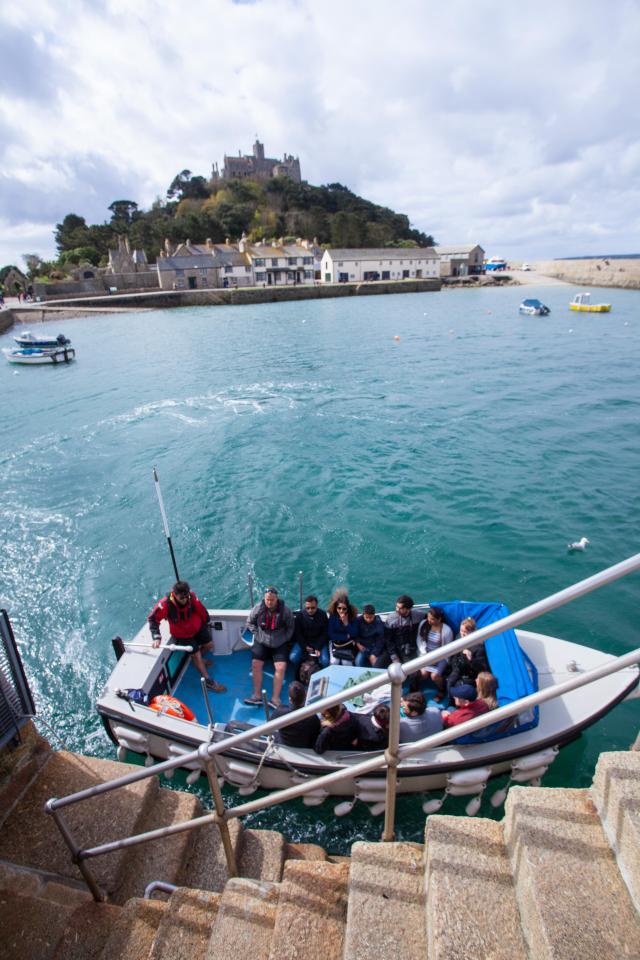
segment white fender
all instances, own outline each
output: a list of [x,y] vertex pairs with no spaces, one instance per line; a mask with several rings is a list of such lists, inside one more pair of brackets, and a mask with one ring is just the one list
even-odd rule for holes
[[[478,768],[470,770],[456,772],[448,775],[447,780],[448,786],[453,786],[476,785],[485,784],[491,773],[491,768]],[[452,793],[451,788],[448,793]],[[462,794],[453,794],[456,795],[464,795]]]
[[237,760],[231,760],[228,764],[225,775],[228,782],[237,785],[246,785],[255,780],[257,772],[257,766]]
[[120,742],[127,741],[125,745],[134,744],[144,747],[148,746],[148,738],[147,734],[138,732],[128,728],[119,725],[113,727],[113,732]]
[[357,799],[363,802],[376,804],[385,800],[386,795],[384,791],[374,790],[363,790],[356,792]]
[[536,768],[520,771],[514,770],[511,775],[511,780],[516,783],[524,783],[541,778],[547,770],[548,766],[541,766]]
[[321,790],[311,791],[303,797],[303,804],[307,806],[320,806],[329,794],[327,790],[319,789]]
[[482,793],[486,786],[486,782],[467,784],[455,785],[448,785],[447,790],[448,794],[452,796],[464,796],[478,794]]
[[512,770],[527,770],[542,766],[548,766],[554,761],[558,754],[558,748],[554,747],[527,756],[517,760],[512,763]]

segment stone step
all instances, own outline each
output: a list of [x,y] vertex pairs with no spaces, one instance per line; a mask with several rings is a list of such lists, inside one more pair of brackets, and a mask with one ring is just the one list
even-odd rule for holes
[[285,842],[284,857],[285,862],[289,860],[327,861],[328,857],[324,848],[317,844],[290,842]]
[[149,956],[149,960],[194,960],[205,955],[218,909],[220,894],[180,888],[170,896],[167,908],[162,917]]
[[588,957],[605,958],[640,957],[640,923],[587,790],[525,787],[513,787],[508,794],[504,819],[505,842],[509,853],[523,929],[530,955],[538,960],[584,960]]
[[[60,751],[52,755],[30,788],[16,805],[0,831],[0,859],[31,867],[74,880],[82,880],[81,874],[71,861],[70,853],[53,820],[44,810],[45,802],[52,797],[61,797],[140,769],[131,765]],[[158,790],[158,779],[154,777],[66,808],[63,814],[75,838],[83,848],[130,835],[143,820],[147,809]],[[113,891],[126,854],[126,849],[90,861],[90,868],[97,881],[108,894]]]
[[205,960],[268,960],[270,951],[279,895],[279,885],[270,882],[239,878],[232,878],[228,882],[220,898],[217,915],[206,952],[200,956]]
[[149,957],[161,920],[167,908],[167,902],[135,898],[128,901],[126,905],[119,910],[119,915],[99,956],[101,960],[145,960]]
[[427,904],[427,960],[466,960],[470,955],[497,960],[526,960],[528,954],[522,932],[509,860],[504,843],[503,824],[489,820],[440,815],[428,817],[425,833],[425,881]]
[[51,745],[40,736],[31,722],[21,730],[22,742],[14,751],[0,751],[0,828],[52,755]]
[[282,877],[286,843],[283,835],[279,831],[265,830],[243,829],[240,843],[238,865],[238,875],[242,877],[267,881],[275,883],[279,882]]
[[619,868],[636,908],[640,912],[640,751],[602,753],[599,758],[590,794],[598,812],[608,839],[617,858]]
[[336,865],[316,860],[287,860],[285,864],[269,960],[298,960],[302,957],[306,960],[342,960],[346,922],[349,867],[345,864]]
[[4,892],[15,895],[21,894],[64,904],[66,906],[77,906],[92,899],[90,892],[84,882],[77,882],[63,879],[55,875],[5,862],[0,862],[0,893]]
[[[191,848],[176,881],[177,885],[213,892],[223,891],[229,877],[225,855],[219,829],[215,823],[198,828],[191,833],[192,839]],[[240,841],[243,827],[238,819],[231,819],[228,824],[232,846],[238,863]]]
[[54,957],[54,951],[73,912],[74,907],[66,907],[60,904],[25,895],[12,895],[4,891],[0,896],[0,918],[1,944],[0,948],[3,960],[49,960]]
[[69,919],[55,950],[54,960],[99,960],[105,945],[119,918],[122,908],[107,903],[96,903],[92,899],[74,910]]
[[400,842],[378,843],[357,842],[352,846],[349,882],[349,896],[344,954],[344,960],[397,960],[399,955],[404,960],[424,960],[426,949],[426,936],[424,886],[424,852],[421,844]]
[[[155,880],[176,883],[196,837],[197,831],[186,831],[174,835],[149,842],[130,848],[122,864],[117,887],[110,899],[116,903],[122,904],[132,897],[143,897],[146,885]],[[188,793],[160,788],[143,821],[139,826],[140,833],[190,820],[202,813],[202,806],[197,797]]]

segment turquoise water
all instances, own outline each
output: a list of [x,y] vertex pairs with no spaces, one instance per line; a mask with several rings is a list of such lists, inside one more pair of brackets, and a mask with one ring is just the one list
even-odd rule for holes
[[[575,315],[567,306],[576,288],[533,286],[333,300],[118,314],[45,324],[42,328],[71,337],[79,360],[66,368],[0,367],[0,400],[4,413],[0,444],[1,602],[10,612],[40,713],[70,748],[108,757],[114,754],[94,711],[94,699],[113,666],[111,636],[133,634],[173,580],[152,480],[152,465],[159,470],[180,571],[208,606],[247,606],[246,574],[251,570],[258,586],[274,580],[295,604],[298,570],[304,570],[306,587],[325,601],[337,585],[347,584],[355,602],[388,609],[401,591],[417,599],[500,599],[514,610],[638,552],[640,291],[592,290],[593,299],[613,302],[611,315]],[[638,577],[634,575],[535,622],[534,628],[621,654],[638,645],[637,608]],[[545,782],[579,786],[589,783],[600,750],[627,747],[639,728],[638,701],[622,705],[563,753]],[[338,822],[330,811],[293,804],[253,820],[339,850],[349,838],[377,836],[381,825],[363,809]],[[423,820],[417,801],[401,799],[398,834],[418,840]],[[538,296],[553,309],[547,318],[520,317],[516,309],[523,296]],[[566,543],[585,535],[592,543],[584,554],[567,554]],[[11,345],[11,331],[0,338],[0,346]]]

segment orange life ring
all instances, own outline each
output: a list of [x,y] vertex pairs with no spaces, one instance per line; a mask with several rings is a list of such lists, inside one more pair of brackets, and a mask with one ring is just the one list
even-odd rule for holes
[[194,722],[196,718],[194,713],[183,703],[176,698],[169,695],[157,695],[149,703],[150,708],[160,713]]

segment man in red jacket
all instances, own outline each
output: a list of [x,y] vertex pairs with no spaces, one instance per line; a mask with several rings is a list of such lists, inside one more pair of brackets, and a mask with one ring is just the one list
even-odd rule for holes
[[155,648],[160,647],[161,639],[159,623],[167,618],[172,642],[178,645],[193,647],[192,660],[196,668],[206,681],[207,689],[219,693],[225,692],[227,688],[209,677],[202,653],[213,649],[213,643],[210,632],[208,611],[192,591],[186,581],[176,581],[169,595],[160,600],[148,617],[149,626]]
[[457,725],[474,718],[488,711],[489,707],[483,698],[478,698],[476,688],[470,684],[460,684],[450,689],[450,695],[454,701],[456,709],[452,711],[442,711],[443,728],[446,728]]

